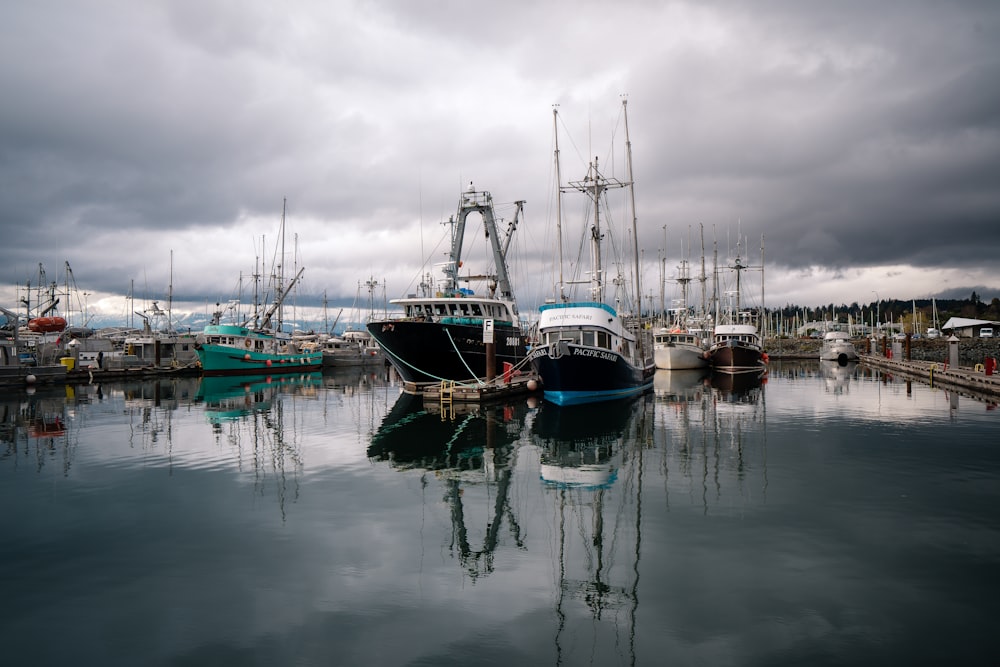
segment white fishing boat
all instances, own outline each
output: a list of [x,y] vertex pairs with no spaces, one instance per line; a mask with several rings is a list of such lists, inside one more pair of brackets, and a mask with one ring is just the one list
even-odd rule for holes
[[858,360],[858,354],[849,336],[845,331],[827,331],[823,336],[819,359],[826,361],[836,361],[842,364]]
[[670,311],[671,325],[655,330],[653,338],[655,368],[662,370],[681,370],[707,368],[709,364],[709,356],[705,338],[689,327],[688,286],[691,280],[688,260],[682,260],[679,266],[676,281],[681,287],[681,297]]
[[679,328],[673,329],[662,328],[654,332],[654,357],[656,368],[663,370],[680,370],[706,368],[709,364],[709,354],[698,335]]

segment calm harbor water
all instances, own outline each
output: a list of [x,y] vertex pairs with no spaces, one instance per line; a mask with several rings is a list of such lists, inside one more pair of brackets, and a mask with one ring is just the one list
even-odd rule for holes
[[779,361],[765,381],[728,386],[724,378],[660,371],[653,394],[629,402],[561,408],[521,397],[492,407],[457,406],[454,415],[401,393],[397,384],[376,374],[354,372],[286,378],[180,379],[0,395],[0,592],[0,641],[5,665],[656,665],[994,664],[1000,582],[1000,410],[978,400],[857,367]]

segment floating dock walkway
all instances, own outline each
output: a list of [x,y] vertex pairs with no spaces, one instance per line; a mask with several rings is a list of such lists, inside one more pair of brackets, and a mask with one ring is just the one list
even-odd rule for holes
[[403,392],[422,396],[424,400],[443,403],[466,403],[485,402],[504,399],[519,395],[541,392],[541,382],[535,373],[512,374],[509,378],[499,375],[491,381],[460,383],[452,381],[443,381],[439,383],[413,383],[407,382],[403,384]]
[[994,402],[1000,397],[1000,377],[995,370],[989,375],[984,364],[978,364],[974,367],[952,367],[940,362],[898,360],[875,355],[860,355],[860,362],[878,369],[926,381],[932,386],[944,386],[962,390],[971,395]]

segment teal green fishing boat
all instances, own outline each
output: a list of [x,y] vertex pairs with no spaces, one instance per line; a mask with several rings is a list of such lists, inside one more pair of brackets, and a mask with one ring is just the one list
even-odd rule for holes
[[[282,330],[282,303],[305,271],[302,267],[286,287],[282,275],[273,276],[276,296],[270,306],[263,313],[255,299],[253,315],[238,323],[222,324],[223,311],[217,309],[212,320],[196,338],[195,347],[204,375],[263,374],[298,372],[320,369],[323,361],[322,349],[315,339],[302,339]],[[282,208],[281,233],[283,238],[285,214]]]

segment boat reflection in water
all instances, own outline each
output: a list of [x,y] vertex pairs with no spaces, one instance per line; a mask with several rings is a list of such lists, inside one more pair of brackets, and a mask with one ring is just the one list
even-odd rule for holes
[[708,369],[686,369],[684,370],[657,370],[654,379],[654,393],[658,401],[682,403],[699,401],[710,386],[709,380],[712,375]]
[[[403,392],[371,439],[367,452],[371,460],[385,462],[399,470],[422,470],[433,475],[444,487],[444,500],[449,510],[451,533],[448,549],[461,565],[466,575],[474,580],[493,572],[495,552],[507,534],[519,550],[524,544],[521,523],[511,499],[513,476],[521,433],[529,409],[526,403],[455,404],[451,407],[424,401],[422,397]],[[422,483],[425,487],[432,481],[423,476]]]
[[194,402],[204,404],[205,413],[211,423],[218,423],[234,420],[252,413],[269,411],[279,393],[290,394],[311,395],[315,396],[318,388],[322,383],[322,373],[316,372],[292,375],[220,376],[207,376],[202,379]]
[[541,405],[531,427],[532,441],[541,451],[541,480],[546,493],[553,495],[556,529],[551,532],[550,551],[558,556],[555,611],[558,622],[555,635],[556,664],[576,664],[589,661],[607,665],[611,655],[595,661],[587,652],[597,645],[628,654],[615,656],[616,660],[635,658],[635,631],[641,536],[643,457],[645,448],[651,441],[653,424],[652,395],[648,395],[603,403],[597,411],[590,404],[562,406],[547,402]]
[[[252,474],[255,497],[274,496],[283,522],[286,518],[286,499],[299,497],[301,476],[303,471],[302,448],[303,431],[295,427],[295,398],[315,400],[322,385],[322,374],[316,371],[312,373],[251,376],[207,376],[202,378],[195,402],[202,405],[207,419],[211,424],[214,438],[215,465],[221,465]],[[202,458],[197,464],[204,465],[206,461]]]
[[655,388],[657,419],[653,438],[659,458],[659,474],[663,477],[667,506],[677,511],[686,506],[698,508],[703,515],[724,515],[754,507],[764,496],[767,486],[766,459],[766,373],[715,373],[699,378],[677,376],[674,370],[659,379]]
[[858,363],[854,361],[850,361],[843,363],[831,360],[822,360],[819,362],[820,368],[820,374],[824,379],[826,392],[835,395],[839,395],[849,393],[851,377],[854,377],[858,367]]
[[27,461],[33,461],[39,470],[50,460],[58,460],[63,467],[63,473],[67,473],[71,462],[72,446],[68,437],[69,425],[67,414],[67,402],[64,387],[47,387],[29,392],[21,391],[0,393],[0,456],[7,458],[23,458]]
[[324,387],[334,390],[338,393],[352,396],[356,394],[370,392],[384,374],[372,367],[358,366],[335,367],[324,367],[322,374],[322,383]]
[[713,373],[711,377],[711,385],[722,399],[731,402],[744,402],[753,401],[759,398],[767,378],[767,372],[760,372],[739,374],[719,373]]

